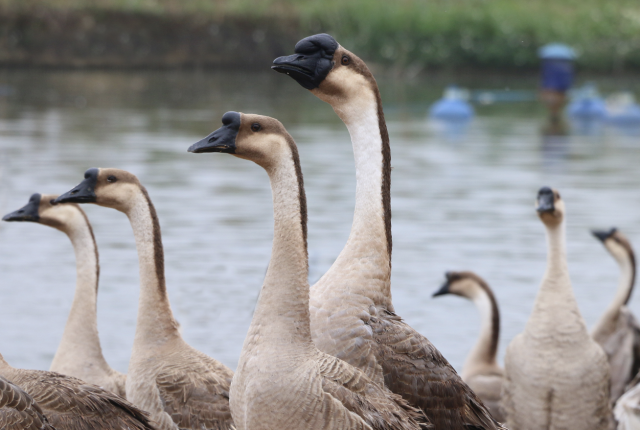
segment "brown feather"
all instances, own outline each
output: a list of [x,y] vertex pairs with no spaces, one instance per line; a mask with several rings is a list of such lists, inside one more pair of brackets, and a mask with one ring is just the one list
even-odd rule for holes
[[0,376],[0,429],[5,430],[57,430],[51,426],[40,408],[31,396],[17,386]]
[[166,364],[156,378],[156,383],[165,406],[164,409],[180,429],[201,429],[222,430],[231,429],[233,424],[229,406],[229,389],[233,375],[232,371],[225,366],[205,355],[194,350],[192,354],[181,354],[177,353],[164,358]]
[[373,339],[377,345],[376,356],[379,360],[383,370],[385,385],[415,406],[421,408],[438,429],[461,429],[465,428],[492,429],[500,429],[500,425],[491,416],[481,401],[460,377],[455,370],[429,340],[413,329],[392,312],[380,310],[377,316],[370,319],[368,325],[372,327]]
[[324,391],[336,398],[350,411],[360,416],[372,429],[379,430],[393,429],[398,430],[409,430],[417,428],[429,429],[434,428],[421,411],[413,407],[401,397],[374,383],[361,371],[328,354],[321,354],[320,362],[320,373],[322,377],[322,386]]
[[151,430],[155,428],[149,420],[147,414],[134,406],[119,396],[94,385],[88,384],[79,379],[54,372],[31,370],[11,369],[9,377],[12,382],[19,386],[36,401],[53,426],[59,429],[77,430],[110,429]]

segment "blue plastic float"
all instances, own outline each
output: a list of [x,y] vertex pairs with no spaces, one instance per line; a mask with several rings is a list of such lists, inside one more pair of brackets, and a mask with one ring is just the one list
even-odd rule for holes
[[605,102],[599,94],[597,89],[594,84],[588,83],[574,93],[573,99],[567,108],[567,112],[570,117],[579,120],[600,120],[605,118],[607,114]]
[[466,91],[462,90],[455,86],[448,86],[445,90],[442,98],[434,103],[429,110],[429,116],[432,118],[442,120],[452,120],[463,121],[470,120],[474,115],[474,109],[466,100]]
[[606,118],[608,122],[621,125],[640,125],[640,106],[635,102],[633,94],[629,92],[621,92],[607,96],[606,109]]

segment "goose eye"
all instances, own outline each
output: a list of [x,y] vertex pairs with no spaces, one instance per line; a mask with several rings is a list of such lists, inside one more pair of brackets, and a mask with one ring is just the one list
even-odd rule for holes
[[254,123],[251,125],[251,129],[253,132],[257,132],[261,130],[261,125],[258,123]]
[[347,55],[343,55],[341,59],[341,64],[344,65],[348,65],[350,63],[350,59]]
[[113,175],[109,175],[107,179],[107,182],[112,183],[117,181],[117,178]]

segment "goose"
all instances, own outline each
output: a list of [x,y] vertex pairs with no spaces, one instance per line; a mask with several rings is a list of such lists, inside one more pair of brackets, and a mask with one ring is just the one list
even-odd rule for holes
[[40,408],[31,396],[5,378],[0,376],[0,428],[4,430],[57,430],[51,426]]
[[611,368],[611,399],[614,403],[623,393],[627,385],[640,370],[640,325],[627,306],[633,290],[636,273],[635,255],[630,243],[626,237],[615,228],[605,231],[593,230],[593,235],[601,241],[620,266],[621,274],[618,289],[612,302],[591,331],[591,336],[604,350],[608,357]]
[[149,413],[161,430],[230,429],[232,424],[229,408],[229,388],[233,372],[221,363],[188,345],[181,336],[171,310],[165,282],[163,247],[159,221],[153,204],[145,188],[135,175],[123,170],[110,168],[91,168],[86,171],[82,182],[71,190],[55,199],[53,203],[92,203],[116,209],[126,214],[132,226],[139,258],[140,272],[140,290],[137,325],[126,384],[127,399]]
[[481,315],[481,326],[479,339],[474,347],[467,357],[461,372],[461,377],[478,396],[489,409],[493,417],[500,422],[505,421],[501,410],[500,401],[504,372],[497,362],[496,358],[500,332],[500,315],[498,305],[493,292],[486,281],[473,272],[467,271],[460,272],[447,272],[445,282],[439,290],[432,295],[435,297],[450,294],[461,296],[474,302]]
[[341,360],[319,351],[313,343],[310,332],[306,200],[302,174],[296,145],[281,123],[274,118],[228,111],[222,118],[223,126],[189,148],[193,153],[216,152],[227,153],[253,161],[265,169],[271,182],[274,214],[274,235],[271,259],[231,386],[231,410],[237,430],[360,429],[418,429],[421,414],[401,398],[371,381],[364,373]]
[[565,430],[606,429],[611,425],[611,409],[609,399],[609,380],[610,368],[604,351],[588,334],[585,322],[580,313],[570,282],[565,247],[565,205],[558,191],[544,186],[539,191],[537,197],[537,213],[546,229],[548,252],[546,269],[530,316],[522,333],[518,334],[508,346],[505,358],[505,378],[502,395],[502,403],[508,427],[516,429],[561,429]]
[[13,383],[29,395],[37,404],[52,426],[58,430],[120,430],[124,429],[135,430],[155,430],[156,428],[150,421],[148,415],[118,395],[76,378],[49,371],[18,369],[8,364],[0,353],[0,376]]
[[375,80],[364,61],[341,46],[329,34],[318,34],[301,40],[295,45],[295,54],[274,60],[274,70],[290,76],[320,99],[330,104],[347,127],[353,144],[357,180],[354,219],[347,243],[331,267],[311,289],[310,302],[312,337],[320,351],[336,356],[364,371],[369,377],[386,386],[423,411],[438,430],[487,429],[500,428],[487,409],[430,341],[407,324],[394,310],[390,286],[392,241],[391,231],[390,184],[390,145],[379,91]]
[[73,246],[76,258],[76,289],[74,298],[62,338],[49,370],[78,378],[101,387],[126,398],[125,387],[126,376],[110,367],[103,355],[98,334],[96,310],[99,273],[98,251],[91,225],[84,211],[77,204],[52,205],[51,201],[58,195],[43,195],[36,193],[31,196],[27,205],[3,217],[3,221],[34,222],[55,228],[67,234]]

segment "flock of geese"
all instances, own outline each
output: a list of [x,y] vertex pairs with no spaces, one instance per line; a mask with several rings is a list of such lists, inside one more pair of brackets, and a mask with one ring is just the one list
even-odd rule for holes
[[[275,225],[271,259],[235,374],[222,364],[185,343],[169,304],[165,282],[163,248],[158,217],[147,190],[132,173],[112,168],[89,168],[80,184],[62,195],[32,195],[27,205],[2,219],[35,222],[59,229],[70,238],[76,255],[77,285],[65,331],[49,372],[12,368],[0,355],[0,427],[4,429],[152,429],[171,430],[236,429],[240,430],[399,429],[475,430],[522,429],[640,429],[640,376],[640,328],[627,306],[635,279],[635,258],[629,241],[617,230],[594,232],[621,267],[620,285],[613,301],[590,335],[578,308],[569,279],[565,248],[565,204],[556,190],[543,186],[536,197],[536,211],[547,232],[548,265],[526,327],[507,347],[504,370],[496,361],[500,321],[498,303],[487,282],[472,272],[447,272],[445,285],[433,295],[455,294],[475,302],[482,320],[479,340],[469,355],[460,376],[429,340],[406,323],[394,310],[390,283],[391,265],[390,146],[377,83],[365,63],[325,33],[301,39],[292,55],[275,59],[273,69],[286,74],[323,101],[328,102],[347,127],[353,143],[357,181],[354,218],[349,240],[331,268],[311,289],[308,282],[307,207],[297,145],[278,119],[235,112],[223,114],[222,127],[187,149],[193,153],[220,152],[253,161],[266,170],[271,182]],[[139,258],[140,292],[136,332],[127,376],[112,369],[104,359],[99,342],[96,315],[99,269],[98,252],[90,223],[79,204],[91,203],[121,211],[130,219]]]

